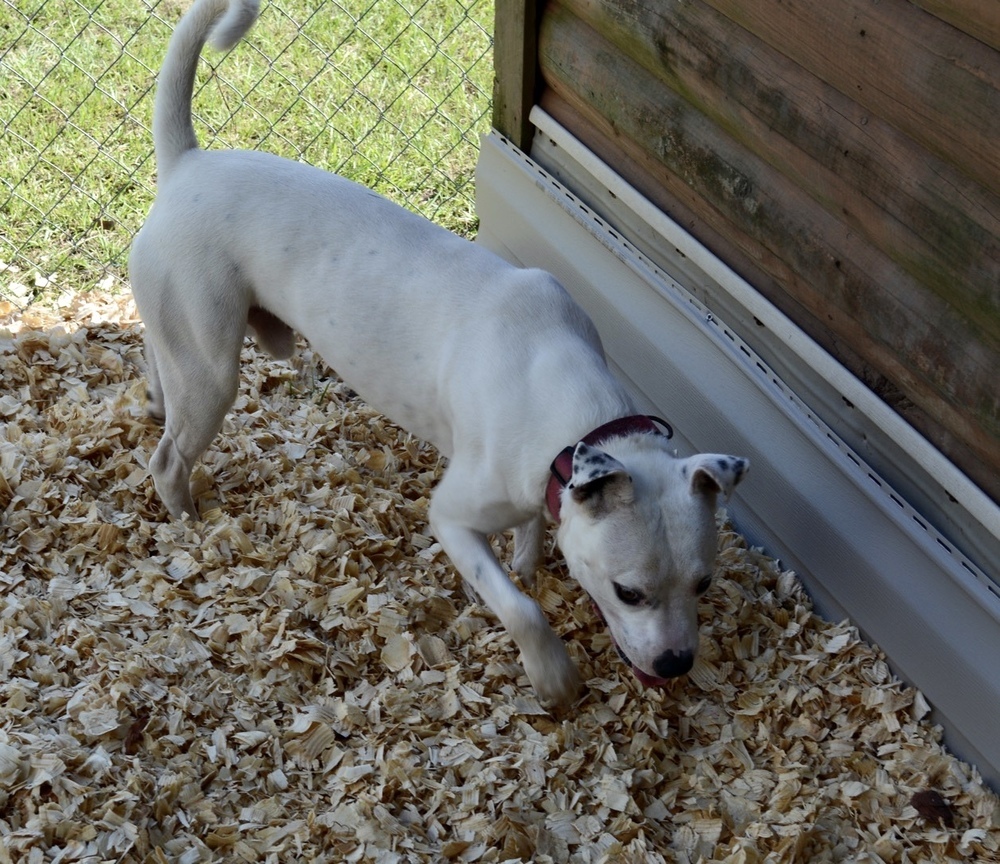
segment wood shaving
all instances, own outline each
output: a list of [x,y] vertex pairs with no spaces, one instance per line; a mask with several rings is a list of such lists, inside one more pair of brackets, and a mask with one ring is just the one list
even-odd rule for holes
[[[849,625],[817,619],[797,578],[723,524],[717,577],[703,604],[701,654],[690,675],[661,690],[642,690],[618,659],[590,605],[551,550],[534,590],[588,680],[587,693],[573,709],[553,716],[537,704],[511,641],[490,613],[471,599],[427,528],[427,505],[442,462],[430,447],[400,431],[362,403],[305,347],[291,364],[272,361],[247,344],[239,400],[194,477],[205,521],[167,522],[146,469],[160,430],[144,417],[140,325],[129,299],[83,295],[56,312],[12,313],[0,344],[0,862],[598,862],[1000,862],[1000,805],[972,768],[947,754],[921,694],[894,679],[885,658]],[[495,548],[509,557],[509,539],[500,537]]]

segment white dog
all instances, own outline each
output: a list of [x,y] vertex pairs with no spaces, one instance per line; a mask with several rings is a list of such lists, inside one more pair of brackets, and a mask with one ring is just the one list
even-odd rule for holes
[[278,357],[290,356],[297,330],[361,397],[411,432],[434,443],[450,461],[429,508],[432,530],[458,570],[505,626],[520,648],[527,676],[544,702],[573,701],[581,683],[576,667],[536,603],[517,589],[491,551],[487,535],[515,527],[514,568],[529,584],[541,554],[547,493],[559,521],[558,540],[572,574],[597,603],[619,649],[644,684],[659,684],[690,669],[698,643],[697,602],[713,571],[717,536],[714,518],[717,495],[727,496],[747,471],[747,460],[713,454],[678,459],[652,421],[638,416],[622,385],[609,372],[594,325],[550,274],[519,268],[344,178],[261,152],[199,150],[190,113],[197,58],[208,37],[223,51],[235,45],[256,20],[259,0],[196,0],[170,41],[157,92],[153,122],[159,188],[155,205],[132,247],[129,276],[145,328],[150,414],[164,421],[164,434],[149,464],[157,491],[172,516],[198,516],[190,488],[191,468],[219,431],[237,392],[240,351],[249,325],[263,349]]

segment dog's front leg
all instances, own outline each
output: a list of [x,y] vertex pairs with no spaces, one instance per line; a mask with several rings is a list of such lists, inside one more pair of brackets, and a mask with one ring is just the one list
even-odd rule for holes
[[578,695],[581,685],[580,675],[564,644],[551,628],[538,604],[515,587],[491,551],[487,538],[480,533],[451,521],[434,517],[432,508],[432,530],[457,569],[504,625],[520,649],[525,671],[540,699],[551,706],[571,703]]

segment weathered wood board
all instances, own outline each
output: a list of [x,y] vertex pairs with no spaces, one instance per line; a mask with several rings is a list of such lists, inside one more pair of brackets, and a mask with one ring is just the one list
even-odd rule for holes
[[495,127],[502,128],[516,145],[525,149],[530,146],[531,127],[527,118],[536,96],[537,10],[535,0],[523,0],[516,2],[509,0],[497,0],[495,12],[493,122]]
[[881,117],[994,192],[1000,192],[1000,63],[990,47],[917,8],[907,0],[838,0],[834,3],[811,0],[707,0],[708,4],[807,70],[851,97],[871,114]]
[[938,17],[966,33],[994,48],[1000,50],[1000,4],[993,0],[911,0],[913,4]]

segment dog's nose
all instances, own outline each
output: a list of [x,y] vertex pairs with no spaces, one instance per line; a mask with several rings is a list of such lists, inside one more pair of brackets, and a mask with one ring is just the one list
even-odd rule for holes
[[653,666],[655,674],[662,678],[670,678],[677,677],[686,673],[692,668],[695,654],[691,651],[680,651],[666,650],[654,662]]

